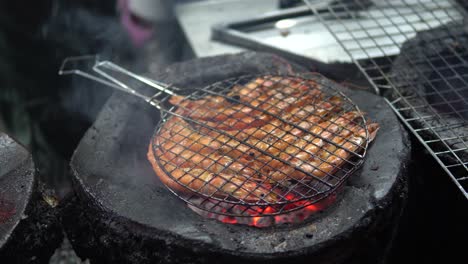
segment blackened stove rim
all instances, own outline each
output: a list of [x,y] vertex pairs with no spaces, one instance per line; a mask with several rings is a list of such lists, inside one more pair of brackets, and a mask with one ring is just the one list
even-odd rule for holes
[[[281,257],[290,258],[311,255],[333,245],[338,241],[345,239],[354,233],[359,233],[360,228],[368,225],[375,220],[375,218],[381,216],[372,215],[372,212],[368,212],[364,215],[352,226],[345,231],[333,236],[328,239],[315,244],[311,247],[298,248],[293,250],[268,253],[233,250],[229,250],[221,247],[213,247],[213,244],[198,240],[188,239],[179,234],[175,234],[169,231],[157,229],[153,227],[149,227],[145,224],[117,214],[95,199],[91,199],[90,209],[97,210],[98,215],[109,214],[107,217],[112,220],[113,224],[107,227],[112,228],[117,233],[122,231],[117,227],[124,224],[124,228],[130,229],[140,237],[144,237],[151,240],[158,239],[164,241],[171,240],[171,246],[175,245],[184,248],[192,248],[194,244],[207,251],[202,254],[218,253],[227,254],[234,256],[240,256],[254,260],[262,260],[275,259]],[[394,202],[396,197],[393,189],[400,189],[395,191],[401,193],[399,194],[406,197],[408,190],[404,183],[406,179],[400,177],[398,183],[393,185],[385,197],[378,202],[383,205]],[[91,193],[79,187],[85,196],[94,197]],[[334,210],[336,205],[335,202],[327,211]],[[274,227],[261,228],[264,230],[275,230]],[[83,199],[82,194],[77,193],[78,199]],[[255,227],[242,226],[242,227],[256,229]],[[76,177],[72,177],[74,181],[79,181]],[[408,138],[404,140],[409,144],[410,142]],[[404,200],[402,205],[404,208],[406,203]],[[208,218],[207,221],[215,221]],[[375,204],[376,207],[382,207],[376,204]],[[402,173],[406,173],[406,168]],[[288,226],[284,229],[290,229]],[[120,219],[119,222],[114,220]]]
[[[37,180],[35,167],[33,159],[30,153],[28,153],[27,149],[15,139],[9,135],[5,133],[0,131],[0,138],[5,138],[2,140],[8,140],[7,144],[11,146],[12,151],[16,151],[19,152],[18,155],[22,155],[20,162],[15,158],[13,168],[7,168],[4,174],[0,176],[0,183],[1,181],[12,177],[19,173],[25,173],[29,176],[23,176],[24,179],[22,183],[28,188],[23,190],[26,196],[22,199],[26,202],[21,203],[21,208],[15,207],[15,215],[17,216],[7,221],[15,221],[14,225],[13,225],[6,229],[2,237],[6,239],[0,239],[0,248],[7,244],[16,228],[20,223],[21,216],[26,212],[32,201],[33,191],[37,184]],[[26,177],[30,179],[26,181]]]

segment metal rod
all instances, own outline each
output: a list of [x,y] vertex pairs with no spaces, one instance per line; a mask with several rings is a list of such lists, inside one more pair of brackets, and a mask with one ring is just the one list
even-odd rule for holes
[[[172,95],[176,94],[171,90],[171,86],[131,72],[124,68],[106,60],[103,61],[99,60],[99,55],[82,55],[84,56],[69,57],[65,58],[61,65],[58,74],[61,75],[77,75],[97,82],[118,90],[139,97],[159,109],[163,108],[162,107],[157,99],[160,93],[157,93],[150,96],[145,95],[129,86],[129,85],[108,73],[104,70],[109,70],[123,74],[139,81],[165,94]],[[73,67],[75,63],[87,63],[85,67]],[[90,62],[92,62],[92,66],[88,66]]]

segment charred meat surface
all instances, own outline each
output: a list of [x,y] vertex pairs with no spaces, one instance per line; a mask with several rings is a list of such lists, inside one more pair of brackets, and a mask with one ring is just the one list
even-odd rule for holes
[[[314,81],[297,77],[261,76],[243,85],[237,84],[229,91],[228,96],[211,95],[195,100],[181,96],[173,96],[169,101],[177,108],[154,136],[149,147],[148,158],[161,181],[174,191],[185,193],[193,192],[208,197],[261,204],[274,204],[289,201],[287,193],[297,194],[297,199],[320,193],[320,188],[308,188],[320,182],[328,183],[334,187],[338,182],[332,175],[338,171],[357,154],[364,152],[364,145],[373,140],[379,128],[378,123],[364,122],[360,111],[351,111],[343,107],[345,99],[336,95],[330,96],[322,90],[319,84]],[[299,185],[308,190],[300,192],[294,187]]]

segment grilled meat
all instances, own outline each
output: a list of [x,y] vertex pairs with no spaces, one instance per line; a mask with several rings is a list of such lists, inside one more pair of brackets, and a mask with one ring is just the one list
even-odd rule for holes
[[371,141],[380,127],[375,123],[369,123],[364,127],[359,125],[357,119],[362,115],[356,111],[344,112],[342,108],[343,102],[341,97],[326,98],[316,83],[297,78],[273,78],[267,79],[258,78],[243,86],[236,85],[228,95],[236,99],[228,100],[222,96],[208,96],[199,100],[190,100],[180,96],[173,96],[170,102],[178,107],[175,115],[170,117],[163,125],[150,144],[148,158],[161,181],[174,190],[186,193],[193,192],[212,197],[253,202],[276,203],[282,199],[277,186],[288,186],[291,181],[312,182],[333,174],[343,166],[365,143],[367,132]]

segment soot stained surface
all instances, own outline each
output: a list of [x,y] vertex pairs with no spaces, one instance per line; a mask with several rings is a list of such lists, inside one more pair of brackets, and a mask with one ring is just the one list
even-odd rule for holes
[[[79,199],[101,217],[107,217],[127,226],[126,233],[133,228],[135,233],[147,230],[143,236],[150,240],[157,240],[173,248],[181,247],[196,255],[215,251],[223,254],[261,259],[278,258],[311,254],[321,248],[326,248],[330,242],[356,235],[357,230],[376,228],[372,220],[383,225],[392,222],[400,209],[389,210],[390,206],[401,206],[401,199],[405,197],[405,179],[404,175],[409,157],[409,145],[407,137],[394,114],[387,106],[383,99],[363,91],[351,91],[343,89],[368,116],[380,124],[381,128],[374,143],[369,150],[367,160],[363,166],[351,179],[344,189],[341,200],[333,207],[311,220],[296,226],[261,229],[223,224],[214,220],[207,220],[193,212],[181,201],[167,190],[154,174],[146,157],[147,148],[159,117],[157,110],[141,101],[116,92],[107,103],[93,126],[81,141],[72,159],[71,166]],[[153,75],[156,79],[181,86],[201,86],[236,75],[271,72],[288,73],[302,71],[300,67],[290,66],[280,59],[278,65],[273,64],[277,57],[261,54],[246,53],[241,55],[209,58],[176,65]],[[386,208],[392,216],[382,216],[382,208]],[[245,70],[245,64],[262,65]],[[342,252],[354,248],[352,244]]]
[[42,199],[42,195],[37,188],[35,167],[31,156],[25,148],[6,135],[0,132],[0,252],[0,258],[3,263],[47,263],[50,257],[58,246],[62,239],[62,231],[58,221],[57,212],[48,204]]
[[0,220],[0,248],[5,244],[24,213],[27,205],[31,196],[34,183],[34,166],[31,157],[25,148],[6,135],[0,132]]

